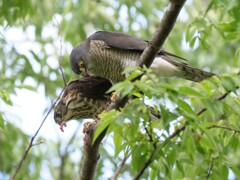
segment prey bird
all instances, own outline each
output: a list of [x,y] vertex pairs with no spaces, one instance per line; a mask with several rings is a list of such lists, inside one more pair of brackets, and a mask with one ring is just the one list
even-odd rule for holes
[[60,100],[56,106],[54,113],[54,119],[57,124],[60,125],[60,128],[63,132],[63,127],[66,126],[66,122],[72,119],[77,119],[77,120],[85,118],[97,118],[98,115],[107,108],[108,101],[110,100],[111,93],[106,94],[106,92],[112,85],[110,81],[106,79],[100,77],[90,76],[86,76],[77,80],[70,82],[65,89],[63,95]]
[[[54,113],[54,119],[56,123],[60,126],[61,131],[62,131],[67,122],[73,119],[78,120],[86,118],[92,118],[96,120],[98,119],[98,115],[102,113],[107,108],[111,101],[111,93],[106,93],[107,89],[108,91],[112,85],[109,80],[100,77],[90,76],[82,76],[79,80],[75,80],[69,83],[65,89],[63,94],[60,100],[56,106]],[[152,108],[150,108],[151,116],[152,119],[159,119],[161,116]],[[87,122],[84,128],[85,130],[92,124]],[[95,122],[91,123],[94,124]]]
[[[147,46],[148,42],[123,33],[115,32],[98,31],[90,36],[85,41],[73,48],[70,57],[70,62],[72,70],[77,74],[93,75],[108,79],[113,83],[121,81],[127,76],[122,73],[124,69],[129,66],[140,66],[139,58],[144,50]],[[168,52],[161,48],[155,58],[151,67],[155,73],[161,77],[169,77],[174,76],[198,82],[210,77],[215,74],[209,72],[203,71],[199,69],[192,67],[188,64],[172,59],[185,59],[178,56]]]

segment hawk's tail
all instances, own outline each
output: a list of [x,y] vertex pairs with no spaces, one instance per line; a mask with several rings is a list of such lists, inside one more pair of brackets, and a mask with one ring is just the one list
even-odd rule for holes
[[167,56],[163,55],[161,55],[156,57],[151,67],[156,74],[162,77],[169,77],[174,76],[183,78],[189,80],[197,82],[201,81],[214,75],[213,73],[204,71],[196,68],[192,67],[185,63],[173,60]]

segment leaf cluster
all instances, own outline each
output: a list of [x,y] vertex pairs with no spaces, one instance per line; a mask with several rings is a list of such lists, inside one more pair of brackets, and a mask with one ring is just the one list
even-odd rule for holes
[[[101,122],[99,127],[96,132],[96,136],[104,129],[108,126],[108,134],[112,135],[114,143],[114,156],[117,157],[121,154],[131,153],[130,168],[133,177],[144,165],[154,151],[154,155],[149,168],[144,174],[152,179],[157,177],[173,179],[178,178],[206,178],[210,172],[213,179],[222,178],[228,178],[230,171],[237,177],[239,176],[238,170],[239,164],[230,160],[232,156],[239,156],[239,130],[240,126],[239,119],[240,115],[238,110],[240,107],[238,95],[238,90],[240,77],[234,74],[226,76],[215,77],[198,84],[189,82],[189,86],[180,84],[174,87],[170,86],[162,79],[157,78],[150,70],[145,69],[142,73],[142,77],[138,80],[132,83],[130,78],[112,87],[115,91],[128,96],[133,96],[133,99],[120,111],[113,110],[107,113],[101,115]],[[160,114],[161,118],[153,118],[151,114],[152,108]],[[173,136],[174,132],[183,126],[186,128],[180,133]],[[136,72],[139,74],[140,67]],[[210,165],[214,167],[209,170]]]

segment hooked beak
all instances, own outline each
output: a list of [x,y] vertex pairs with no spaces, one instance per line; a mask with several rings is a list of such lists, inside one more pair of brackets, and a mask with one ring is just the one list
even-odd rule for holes
[[87,71],[87,68],[85,66],[84,69],[86,71],[82,71],[80,68],[80,72],[79,75],[81,76],[88,77],[89,75]]

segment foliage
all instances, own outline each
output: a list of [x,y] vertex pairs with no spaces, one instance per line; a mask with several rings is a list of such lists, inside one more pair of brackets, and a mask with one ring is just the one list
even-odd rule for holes
[[[227,179],[231,169],[238,177],[239,163],[230,159],[239,157],[239,129],[240,125],[239,120],[239,92],[236,92],[236,87],[239,87],[239,76],[234,74],[221,77],[215,77],[208,81],[190,86],[179,84],[173,87],[169,85],[169,81],[165,82],[151,73],[147,73],[139,80],[131,84],[134,86],[129,95],[139,94],[141,96],[135,98],[119,112],[115,110],[101,115],[102,122],[99,127],[98,131],[102,130],[101,126],[109,125],[108,132],[109,134],[113,133],[115,152],[115,157],[119,156],[119,152],[127,150],[131,152],[131,173],[133,177],[144,164],[150,156],[152,152],[156,149],[152,163],[146,175],[154,179],[155,177],[164,178],[175,179],[187,177],[191,179],[197,178],[206,178],[209,170],[213,177]],[[148,105],[150,100],[152,105],[161,115],[160,119],[151,119],[151,109]],[[119,84],[115,85],[116,90],[120,89],[124,92],[128,87],[129,79]],[[185,128],[181,135],[177,135],[171,138],[172,135],[179,130],[183,125]],[[170,103],[170,108],[166,105]],[[213,163],[213,168],[209,168]],[[139,93],[140,91],[144,96]]]
[[[208,178],[215,179],[239,178],[240,157],[239,142],[239,74],[239,38],[239,11],[240,5],[239,1],[214,0],[210,1],[189,1],[184,8],[172,32],[164,45],[165,49],[182,57],[189,59],[189,63],[197,67],[214,72],[220,75],[200,83],[192,83],[185,80],[173,79],[158,79],[148,70],[140,80],[132,83],[128,79],[115,87],[119,92],[136,97],[121,112],[113,111],[101,115],[103,126],[110,125],[107,138],[101,150],[101,157],[96,174],[99,178],[107,178],[103,171],[107,168],[111,176],[119,165],[123,157],[129,153],[132,153],[121,174],[123,178],[133,177],[150,157],[152,152],[155,152],[150,167],[145,172],[143,178],[158,179]],[[142,39],[149,39],[158,25],[168,1],[133,1],[129,0],[119,1],[89,1],[85,0],[67,1],[11,1],[3,0],[0,4],[0,59],[0,101],[0,137],[1,145],[0,156],[3,163],[0,164],[0,179],[9,178],[25,149],[29,136],[14,124],[16,120],[1,107],[16,105],[11,98],[18,88],[37,90],[40,86],[44,87],[46,98],[49,102],[64,85],[58,66],[60,60],[68,82],[77,77],[70,71],[69,60],[70,49],[96,30],[119,31],[134,35]],[[61,142],[44,143],[34,147],[20,171],[18,178],[39,179],[43,176],[41,172],[47,171],[53,179],[58,178],[60,169],[62,163],[59,151],[63,148]],[[79,135],[66,151],[67,155],[64,168],[64,179],[77,177],[79,162],[75,162],[72,154],[80,154],[82,137]],[[150,107],[145,104],[150,102],[154,109],[161,114],[161,118],[153,121],[150,117]],[[171,139],[171,135],[182,126],[186,126],[184,130]]]

